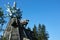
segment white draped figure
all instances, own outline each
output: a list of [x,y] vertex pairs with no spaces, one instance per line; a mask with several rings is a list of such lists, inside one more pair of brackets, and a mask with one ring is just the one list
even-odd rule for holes
[[20,9],[16,8],[16,3],[15,1],[12,8],[9,4],[9,2],[7,6],[7,12],[10,14],[7,14],[11,17],[21,17],[21,15],[20,11],[21,13]]

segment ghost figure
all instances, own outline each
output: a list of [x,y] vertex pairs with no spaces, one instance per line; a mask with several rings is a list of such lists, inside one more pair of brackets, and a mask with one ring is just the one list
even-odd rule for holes
[[9,4],[9,1],[7,7],[7,12],[9,12],[9,14],[7,15],[12,16],[12,13],[11,8]]
[[16,17],[17,10],[16,7],[16,3],[14,1],[13,7],[10,7],[9,3],[8,2],[7,8],[7,12],[9,12],[9,14],[7,14],[11,17]]
[[14,18],[18,17],[16,18],[21,18],[21,12],[19,8],[16,8],[16,2],[14,2],[13,7],[10,7],[9,3],[8,2],[7,8],[7,12],[9,12],[8,16],[12,17],[10,18],[16,17]]

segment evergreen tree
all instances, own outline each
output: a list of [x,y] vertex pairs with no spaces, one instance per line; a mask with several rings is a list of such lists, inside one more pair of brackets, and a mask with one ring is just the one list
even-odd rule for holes
[[48,33],[46,33],[46,29],[44,24],[43,23],[41,30],[41,40],[48,40]]
[[38,40],[41,40],[41,24],[39,24],[38,27]]
[[38,38],[37,37],[37,28],[35,24],[33,29],[34,35],[34,37]]

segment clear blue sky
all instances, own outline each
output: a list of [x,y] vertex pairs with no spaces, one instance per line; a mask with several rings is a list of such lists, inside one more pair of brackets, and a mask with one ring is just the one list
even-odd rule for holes
[[47,30],[49,34],[49,38],[50,36],[49,40],[59,40],[60,38],[60,34],[59,36],[60,32],[59,29],[60,31],[60,0],[5,0],[0,0],[0,7],[1,7],[5,10],[6,10],[6,6],[5,8],[4,4],[7,4],[9,1],[11,5],[12,5],[14,1],[18,2],[17,3],[17,7],[21,8],[22,12],[23,11],[22,15],[23,19],[29,19],[30,21],[28,25],[30,28],[33,28],[33,26],[35,23],[38,27],[39,22],[41,24],[45,24]]

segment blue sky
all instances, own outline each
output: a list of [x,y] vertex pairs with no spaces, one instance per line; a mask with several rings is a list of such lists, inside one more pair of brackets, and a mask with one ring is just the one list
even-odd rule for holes
[[1,6],[6,14],[6,10],[5,12],[6,8],[4,5],[8,3],[9,1],[11,5],[12,5],[14,1],[18,2],[17,3],[17,6],[19,9],[20,7],[23,12],[22,13],[22,19],[29,19],[30,20],[28,25],[30,28],[34,28],[33,27],[35,23],[38,27],[39,22],[41,24],[45,24],[46,28],[47,32],[48,31],[50,39],[49,37],[49,40],[59,40],[60,38],[60,34],[59,36],[60,32],[59,29],[60,31],[60,0],[5,0],[0,0],[0,8]]

